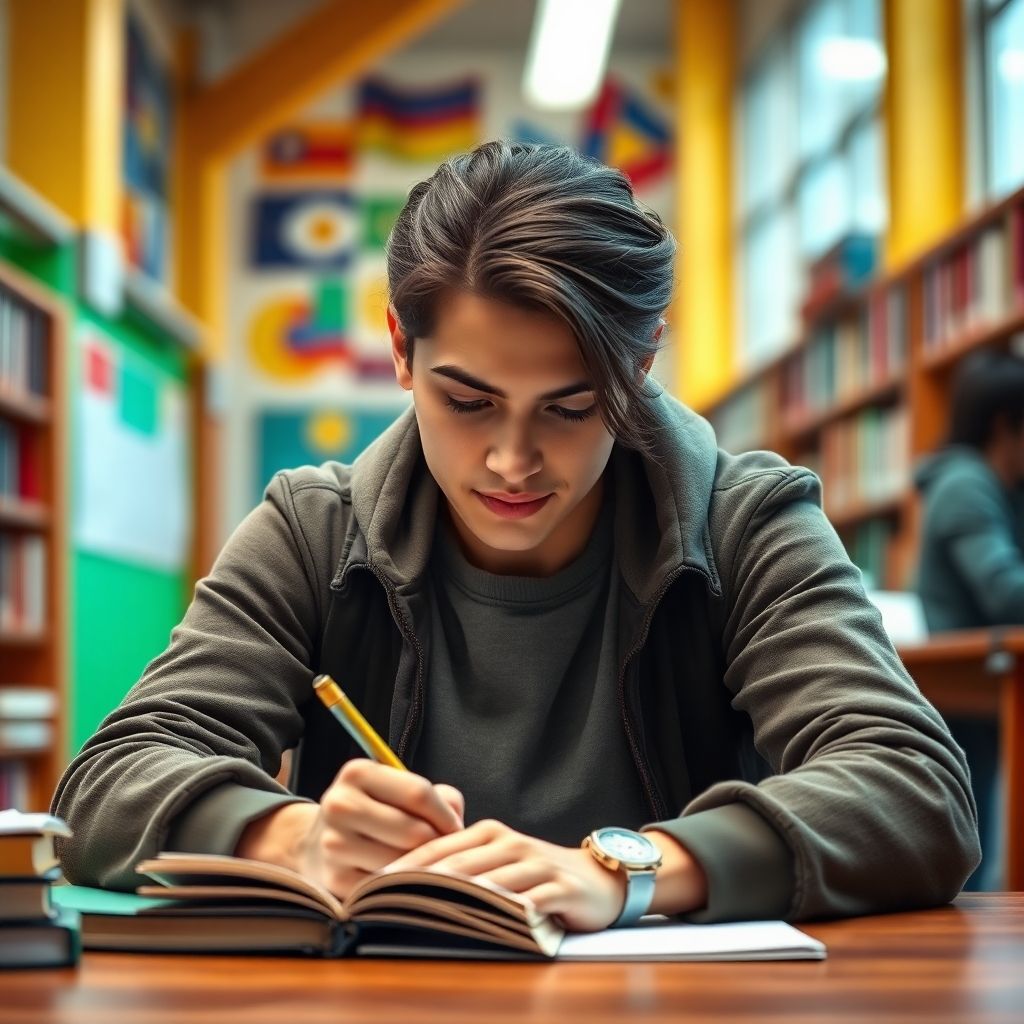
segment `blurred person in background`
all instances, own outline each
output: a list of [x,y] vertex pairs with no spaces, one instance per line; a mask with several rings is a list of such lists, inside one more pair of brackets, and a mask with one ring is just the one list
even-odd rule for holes
[[[914,476],[923,501],[923,521],[917,584],[929,632],[1024,624],[1024,358],[1013,354],[984,352],[964,361],[954,383],[948,440],[941,450],[924,460]],[[951,716],[947,724],[967,755],[978,807],[983,859],[965,887],[973,890],[1000,888],[1001,868],[999,858],[1001,825],[998,810],[998,726],[994,720]]]

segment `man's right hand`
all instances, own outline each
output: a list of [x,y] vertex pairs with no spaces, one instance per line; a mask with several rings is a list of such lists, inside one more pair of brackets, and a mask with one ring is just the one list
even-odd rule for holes
[[463,827],[464,801],[461,792],[446,784],[435,785],[420,776],[361,758],[346,762],[318,804],[289,803],[248,824],[235,848],[235,855],[287,866],[325,886],[339,897],[345,897],[357,882],[407,852],[439,836],[458,831]]

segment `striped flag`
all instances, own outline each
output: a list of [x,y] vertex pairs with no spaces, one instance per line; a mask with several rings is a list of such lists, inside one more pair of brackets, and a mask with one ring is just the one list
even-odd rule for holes
[[380,152],[403,161],[432,161],[475,147],[480,137],[479,82],[474,76],[442,87],[430,88],[399,88],[379,78],[366,79],[360,87],[358,101],[357,138],[361,148]]

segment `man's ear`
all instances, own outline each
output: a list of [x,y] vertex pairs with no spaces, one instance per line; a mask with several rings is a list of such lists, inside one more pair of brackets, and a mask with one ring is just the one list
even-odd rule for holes
[[[644,375],[649,374],[657,353],[653,353],[645,359],[641,365]],[[667,322],[661,320],[658,325],[652,336],[655,343],[659,342]]]
[[407,339],[400,325],[393,307],[389,304],[387,309],[386,316],[389,331],[391,338],[391,352],[395,368],[397,382],[404,390],[412,390],[412,375],[407,353]]

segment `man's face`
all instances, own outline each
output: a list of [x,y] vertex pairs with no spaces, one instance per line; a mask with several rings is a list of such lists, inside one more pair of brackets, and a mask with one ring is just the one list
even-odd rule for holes
[[405,357],[405,339],[389,314],[398,383],[412,391],[426,462],[446,498],[453,524],[468,559],[480,568],[502,574],[549,575],[570,562],[585,547],[602,499],[601,479],[614,443],[603,422],[572,331],[556,317],[457,291],[440,301],[434,335],[415,340],[411,372]]

